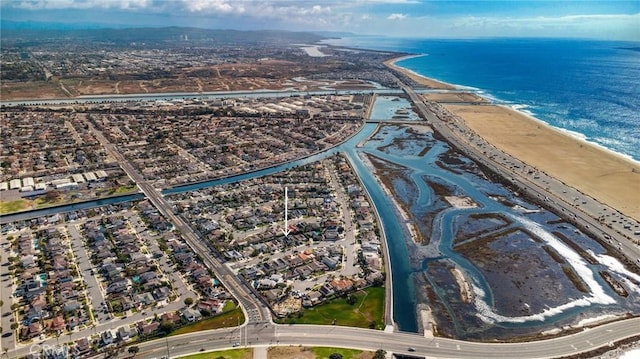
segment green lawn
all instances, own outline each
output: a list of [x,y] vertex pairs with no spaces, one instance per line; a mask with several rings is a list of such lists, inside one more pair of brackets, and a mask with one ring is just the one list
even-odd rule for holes
[[357,302],[352,305],[348,304],[346,298],[341,298],[335,299],[327,303],[303,310],[301,318],[298,314],[293,314],[289,317],[279,320],[278,323],[287,324],[303,324],[336,325],[356,327],[369,328],[372,322],[375,322],[375,329],[384,329],[384,309],[385,287],[371,287],[366,289],[356,292]]
[[241,359],[250,359],[253,357],[253,353],[252,349],[246,348],[248,349],[237,349],[221,351],[217,351],[205,353],[201,353],[187,356],[180,358],[187,359]]
[[309,349],[315,354],[317,359],[328,359],[332,353],[337,353],[341,354],[343,359],[359,358],[363,351],[359,350],[351,349],[336,348],[326,347],[314,347]]
[[201,331],[204,330],[215,329],[227,327],[233,327],[238,325],[238,323],[242,324],[245,320],[244,315],[240,307],[236,307],[222,314],[182,327],[170,333],[170,336]]

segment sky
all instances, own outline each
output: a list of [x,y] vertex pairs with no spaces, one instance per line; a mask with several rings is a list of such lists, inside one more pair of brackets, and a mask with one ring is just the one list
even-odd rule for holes
[[486,1],[478,0],[456,1],[432,0],[243,0],[0,0],[0,19],[4,21],[61,23],[76,27],[135,27],[186,26],[217,29],[257,30],[268,29],[299,31],[324,31],[349,32],[365,35],[382,35],[398,37],[439,38],[508,37],[540,37],[591,38],[640,41],[640,0],[626,1],[584,1],[576,0],[554,1],[541,0],[533,1]]

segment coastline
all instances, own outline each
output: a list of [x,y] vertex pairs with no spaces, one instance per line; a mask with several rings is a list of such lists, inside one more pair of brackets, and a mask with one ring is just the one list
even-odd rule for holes
[[426,55],[405,55],[398,57],[387,60],[383,62],[384,65],[404,74],[405,75],[420,84],[428,88],[433,89],[440,89],[449,90],[458,89],[458,87],[454,85],[444,82],[423,76],[413,71],[403,67],[397,65],[396,62],[407,59],[425,56]]
[[[636,220],[640,220],[640,209],[637,205],[640,201],[640,163],[624,155],[553,126],[523,111],[508,106],[492,104],[489,99],[487,105],[439,103],[447,110],[464,121],[470,129],[495,147],[578,190]],[[408,75],[416,73],[393,64],[394,68]]]
[[496,105],[480,106],[444,104],[444,108],[463,119],[469,128],[494,146],[542,172],[546,173],[552,177],[627,215],[640,221],[640,209],[637,205],[640,201],[640,164],[630,159],[605,148],[577,138],[540,120],[529,115],[505,106]]

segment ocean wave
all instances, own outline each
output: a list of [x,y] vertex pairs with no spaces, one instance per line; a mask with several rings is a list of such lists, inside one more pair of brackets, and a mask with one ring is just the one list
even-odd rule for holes
[[514,110],[525,114],[531,117],[533,117],[537,119],[533,111],[527,109],[532,107],[531,106],[526,104],[522,104],[518,103],[519,104],[507,104],[508,107]]

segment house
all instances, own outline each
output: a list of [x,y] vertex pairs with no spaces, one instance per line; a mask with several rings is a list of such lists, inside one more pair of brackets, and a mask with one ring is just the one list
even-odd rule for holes
[[332,270],[336,269],[337,266],[339,262],[335,259],[331,257],[325,257],[322,259],[322,263],[327,266],[328,269]]
[[199,320],[203,317],[199,311],[192,308],[186,308],[181,311],[181,315],[188,321],[190,322],[194,322]]
[[165,312],[167,313],[163,313],[161,317],[160,316],[161,322],[165,322],[173,324],[180,322],[180,315],[179,315],[175,312]]
[[66,313],[74,311],[79,309],[80,307],[80,303],[76,300],[70,300],[72,301],[65,302],[65,303],[63,307],[63,311]]
[[256,289],[260,290],[269,289],[275,288],[277,284],[274,280],[268,279],[264,278],[266,279],[259,279],[256,285]]
[[215,299],[208,299],[202,301],[198,303],[197,308],[200,310],[204,310],[214,314],[220,311],[222,308],[224,301],[222,301]]
[[140,334],[141,335],[150,335],[157,331],[160,326],[160,322],[155,321],[150,323],[140,322],[138,324],[138,330]]
[[161,301],[167,299],[171,293],[170,289],[166,287],[159,287],[161,288],[156,288],[153,292],[153,296],[155,297],[157,301]]
[[335,279],[330,282],[330,283],[333,288],[336,292],[346,292],[352,289],[353,289],[353,281],[349,279]]
[[135,300],[137,303],[141,303],[144,306],[150,305],[156,301],[152,294],[148,292],[144,292],[136,295]]
[[330,296],[334,294],[334,290],[332,285],[328,283],[324,283],[319,289],[319,293],[326,297]]
[[31,323],[29,326],[21,328],[21,335],[20,333],[21,338],[29,339],[37,337],[41,335],[42,333],[42,327],[39,321],[34,323]]
[[49,325],[49,329],[56,332],[60,332],[64,330],[65,328],[65,322],[64,318],[60,315],[52,319]]
[[312,304],[313,305],[317,304],[319,303],[322,296],[322,294],[321,293],[317,291],[313,291],[308,294],[308,298]]
[[91,349],[90,342],[87,338],[78,339],[75,343],[74,353],[78,355],[79,356],[84,354],[88,354]]
[[111,330],[107,330],[101,334],[101,341],[106,345],[112,344],[115,338]]
[[131,335],[131,331],[129,327],[127,326],[122,326],[118,328],[117,332],[117,336],[120,340],[125,341],[129,339]]
[[107,295],[108,294],[119,293],[124,291],[128,289],[128,283],[125,281],[120,281],[116,282],[110,283],[106,290]]

